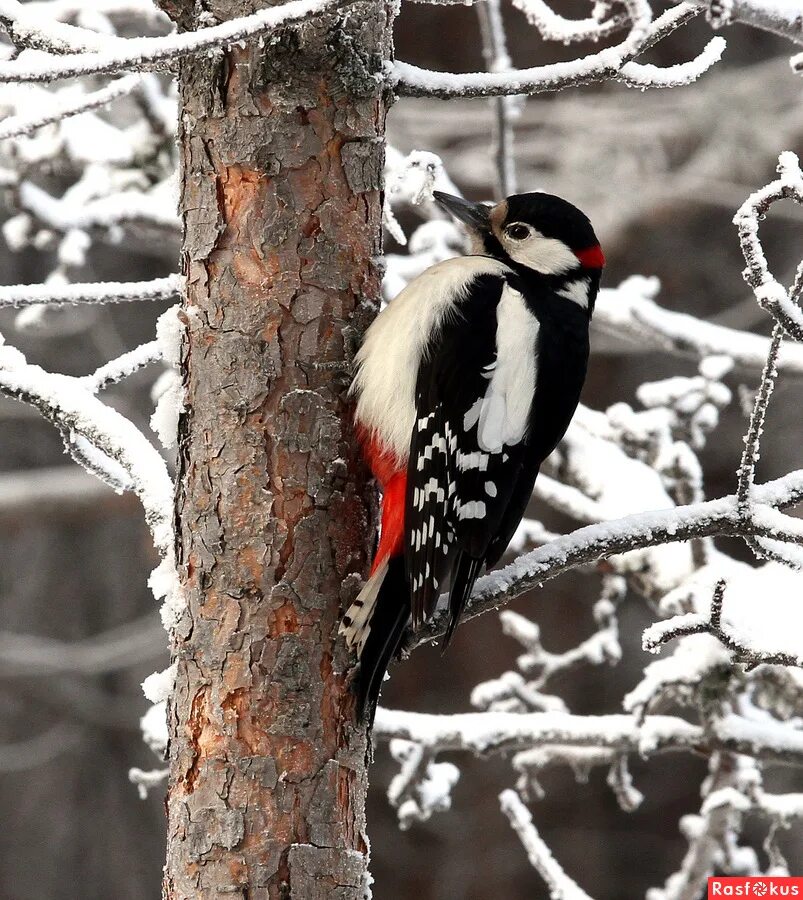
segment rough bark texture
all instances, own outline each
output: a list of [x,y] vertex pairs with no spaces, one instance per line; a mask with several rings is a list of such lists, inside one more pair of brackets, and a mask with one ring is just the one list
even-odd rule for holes
[[[189,611],[176,633],[177,684],[169,712],[171,774],[168,798],[168,848],[164,892],[166,898],[362,898],[367,870],[365,828],[366,734],[353,720],[353,701],[347,683],[348,657],[336,636],[341,607],[353,598],[370,549],[373,513],[370,488],[356,451],[346,395],[350,352],[378,303],[384,119],[387,101],[377,75],[390,53],[390,8],[371,0],[299,28],[283,30],[257,45],[182,63],[180,143],[183,163],[181,207],[185,226],[183,266],[189,281],[184,355],[187,407],[181,421],[177,511],[177,559]],[[260,3],[205,2],[204,6],[218,21],[253,11]],[[185,27],[189,13],[173,0],[170,7]]]

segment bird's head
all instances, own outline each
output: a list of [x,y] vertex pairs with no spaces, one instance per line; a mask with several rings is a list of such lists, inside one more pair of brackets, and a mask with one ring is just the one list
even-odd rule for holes
[[436,191],[433,196],[438,204],[466,227],[472,242],[472,252],[491,256],[543,275],[571,281],[584,276],[597,285],[606,260],[588,217],[571,203],[557,196],[539,192],[512,195],[494,206],[469,202],[461,198]]

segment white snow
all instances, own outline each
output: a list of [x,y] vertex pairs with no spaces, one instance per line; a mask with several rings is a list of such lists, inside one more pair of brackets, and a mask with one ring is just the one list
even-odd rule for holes
[[169,699],[174,689],[177,670],[177,663],[174,663],[163,671],[153,673],[142,682],[142,689],[145,696],[151,703],[158,704]]

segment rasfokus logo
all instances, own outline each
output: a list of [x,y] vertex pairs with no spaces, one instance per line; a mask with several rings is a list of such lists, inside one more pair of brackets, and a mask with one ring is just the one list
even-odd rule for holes
[[760,898],[783,897],[799,897],[803,899],[803,877],[766,876],[762,877],[736,877],[716,876],[708,879],[708,900],[715,898]]

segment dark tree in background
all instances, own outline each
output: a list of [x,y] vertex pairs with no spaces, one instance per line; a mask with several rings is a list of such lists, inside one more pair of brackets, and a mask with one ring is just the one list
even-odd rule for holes
[[[593,178],[589,133],[615,157],[632,123],[597,97],[578,110],[542,102],[526,135],[522,96],[609,81],[642,88],[690,85],[718,61],[725,43],[715,37],[694,57],[672,65],[662,57],[664,38],[704,15],[714,27],[738,21],[801,43],[800,18],[756,1],[674,6],[656,18],[645,0],[596,6],[587,19],[569,20],[534,0],[514,4],[545,41],[604,42],[568,62],[514,69],[499,0],[477,4],[484,74],[454,75],[393,61],[391,3],[300,0],[284,3],[159,0],[175,29],[144,0],[104,0],[98,3],[0,0],[0,18],[9,39],[0,66],[2,176],[14,213],[3,230],[9,248],[47,254],[19,283],[0,289],[0,307],[22,308],[1,330],[37,327],[68,342],[78,332],[94,336],[96,355],[114,358],[91,373],[79,348],[40,366],[0,340],[0,393],[34,407],[55,425],[68,453],[118,493],[132,491],[141,501],[161,561],[149,581],[171,641],[172,666],[146,679],[145,739],[169,766],[130,774],[143,794],[167,781],[168,834],[164,897],[363,898],[370,893],[365,812],[370,746],[349,691],[350,660],[337,636],[339,616],[359,589],[373,544],[375,499],[351,429],[347,393],[352,355],[378,306],[428,265],[460,252],[462,237],[431,205],[433,187],[456,191],[438,155],[420,149],[406,156],[385,143],[385,116],[394,98],[490,99],[494,149],[453,154],[468,184],[483,164],[502,192],[515,191],[516,173],[550,159],[553,191]],[[438,757],[445,752],[509,755],[519,780],[499,796],[500,806],[553,897],[588,897],[552,857],[523,801],[536,799],[545,770],[602,768],[622,810],[641,805],[628,762],[678,750],[702,755],[709,770],[699,814],[671,879],[651,895],[657,900],[695,900],[711,871],[755,872],[788,870],[776,832],[803,814],[799,796],[764,776],[803,763],[794,607],[801,556],[800,520],[782,513],[803,499],[803,472],[755,485],[760,439],[777,377],[803,372],[800,270],[776,281],[764,257],[757,223],[778,199],[803,200],[803,178],[795,155],[781,153],[778,179],[745,201],[737,217],[752,309],[774,324],[771,339],[694,319],[656,305],[657,283],[636,277],[602,293],[595,319],[596,345],[667,355],[680,375],[638,387],[639,410],[618,402],[603,412],[584,407],[535,491],[556,522],[526,519],[512,549],[521,558],[479,582],[467,616],[493,610],[567,570],[592,571],[593,622],[565,653],[546,649],[537,624],[512,610],[502,613],[502,628],[524,651],[510,672],[486,672],[471,696],[473,714],[378,711],[374,743],[388,742],[400,769],[387,791],[403,828],[448,809],[460,769]],[[620,659],[619,612],[630,594],[651,605],[645,648],[678,647],[645,671],[620,714],[575,714],[553,688],[564,673]],[[0,663],[18,676],[44,671],[56,678],[121,671],[159,650],[151,622],[81,643],[0,640]],[[724,382],[736,372],[754,388],[739,479],[705,500],[701,456],[733,393]],[[0,520],[73,508],[122,510],[125,504],[60,470],[28,482],[9,482]],[[406,131],[445,151],[478,132],[470,116],[431,103],[413,109]],[[10,767],[79,744],[75,730],[61,726],[6,748]],[[732,211],[747,195],[724,182],[724,165],[697,158],[674,183],[689,186],[699,170]],[[147,299],[164,306],[153,341],[135,318],[103,318],[109,304]],[[147,438],[147,402],[123,389],[161,361],[151,426],[167,453]],[[149,281],[126,281],[136,252],[162,259]],[[712,543],[737,536],[761,563],[753,568]],[[759,629],[750,597],[771,597],[770,630]],[[58,708],[98,708],[61,683]],[[748,817],[759,819],[767,863],[749,847]],[[178,222],[175,217],[173,117],[178,109]],[[409,648],[438,639],[444,624],[437,616]],[[542,124],[571,133],[561,151]],[[398,249],[382,259],[383,225]],[[415,682],[436,688],[432,665]],[[614,195],[607,230],[622,219]],[[641,58],[657,44],[659,67]],[[459,889],[445,876],[439,897]]]

